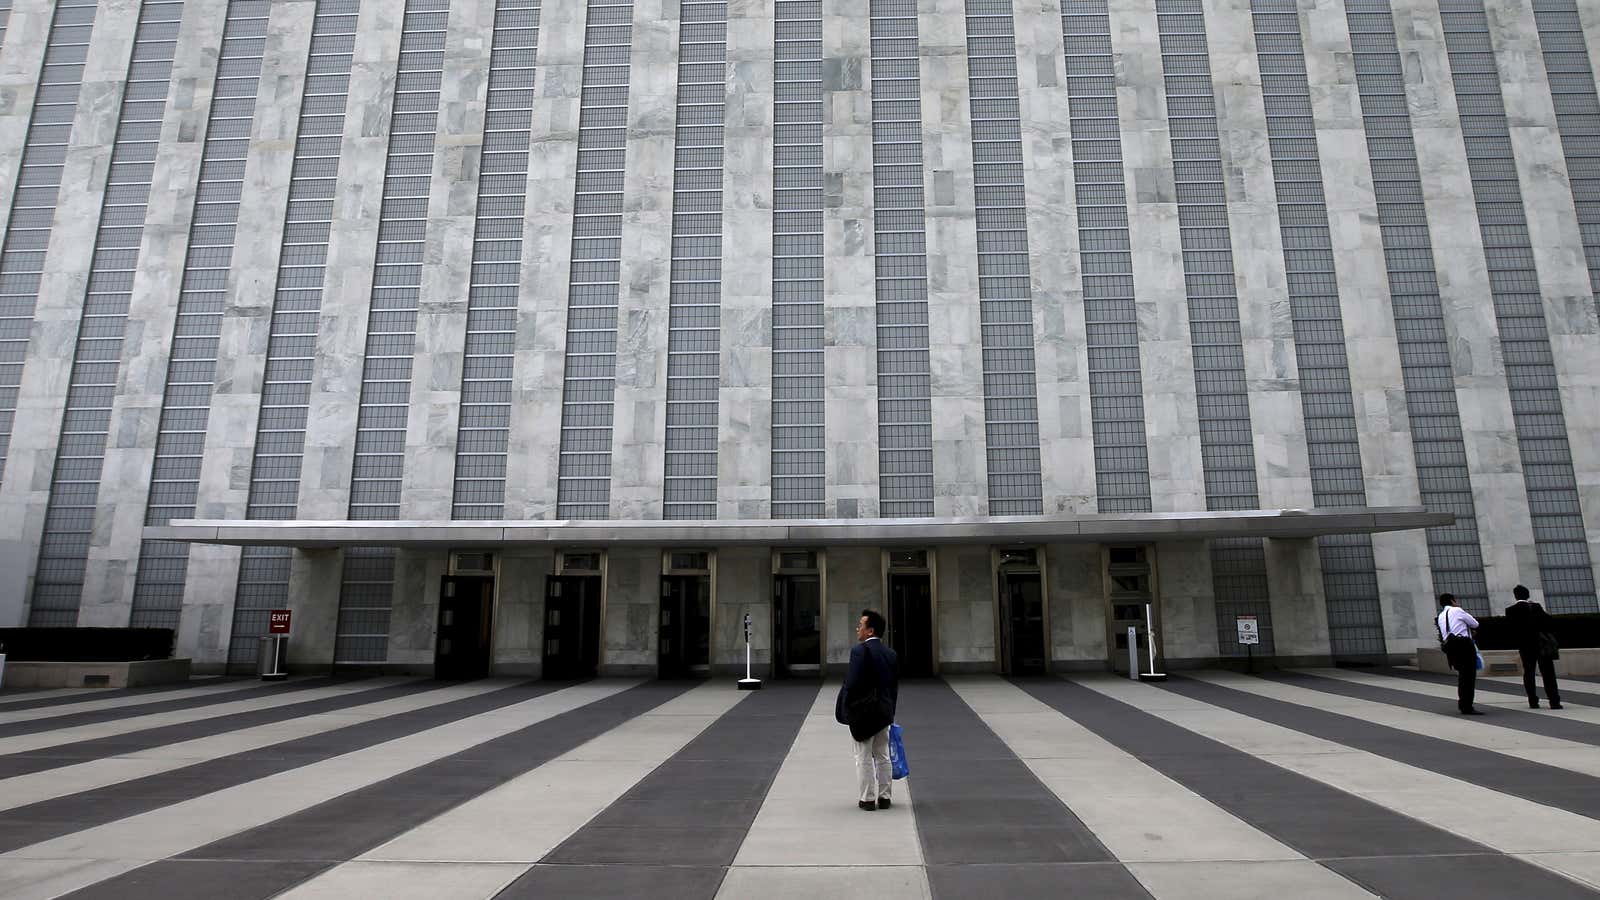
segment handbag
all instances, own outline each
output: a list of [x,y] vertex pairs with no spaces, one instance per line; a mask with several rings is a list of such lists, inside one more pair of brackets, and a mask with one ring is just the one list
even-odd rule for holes
[[889,749],[892,772],[892,779],[898,780],[906,778],[910,773],[909,765],[906,758],[903,740],[903,728],[898,724],[891,724],[889,728]]
[[877,687],[858,696],[847,698],[846,714],[850,731],[853,739],[859,742],[869,739],[892,724],[892,718],[888,711],[888,705]]
[[1538,654],[1541,659],[1555,660],[1560,658],[1558,641],[1551,632],[1541,632],[1538,636]]

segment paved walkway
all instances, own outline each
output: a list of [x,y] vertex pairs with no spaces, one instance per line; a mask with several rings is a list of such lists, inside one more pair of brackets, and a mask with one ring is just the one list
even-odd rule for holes
[[0,897],[13,898],[456,898],[858,898],[1077,897],[1195,900],[1398,898],[1600,898],[1600,682],[1563,681],[1566,711],[1527,710],[1518,682],[1480,682],[1481,719],[1454,716],[1451,679],[1402,670],[1310,670],[1255,676],[1201,671],[1156,686],[1103,676],[1011,681],[983,676],[904,684],[900,709],[914,775],[897,786],[892,810],[857,811],[848,736],[832,719],[834,684],[771,682],[761,693],[737,693],[730,683],[601,681],[573,684],[496,680],[451,684],[412,679],[216,681],[160,690],[0,694]]

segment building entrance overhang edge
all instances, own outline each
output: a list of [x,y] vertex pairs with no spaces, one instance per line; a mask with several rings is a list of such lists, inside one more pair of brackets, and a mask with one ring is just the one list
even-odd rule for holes
[[1093,514],[1060,516],[965,517],[908,519],[504,521],[182,520],[143,528],[144,539],[220,545],[290,547],[308,549],[354,547],[458,548],[465,547],[601,546],[866,545],[1001,544],[1143,542],[1248,537],[1291,539],[1337,534],[1368,534],[1451,525],[1454,515],[1415,507],[1365,507],[1329,509],[1267,509],[1209,512]]

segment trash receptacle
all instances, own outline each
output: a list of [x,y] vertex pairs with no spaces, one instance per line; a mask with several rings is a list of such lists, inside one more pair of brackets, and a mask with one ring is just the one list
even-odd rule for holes
[[282,680],[287,678],[287,635],[267,635],[261,637],[258,652],[258,674],[262,680]]

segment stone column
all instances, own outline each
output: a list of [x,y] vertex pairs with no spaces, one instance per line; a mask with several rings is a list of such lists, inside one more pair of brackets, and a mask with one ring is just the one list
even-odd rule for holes
[[516,337],[505,496],[506,519],[548,519],[556,512],[568,289],[586,9],[581,3],[551,3],[541,5],[536,87],[532,119],[526,211],[521,263],[522,285]]
[[1045,581],[1049,592],[1051,660],[1053,671],[1104,670],[1109,659],[1106,638],[1106,609],[1101,544],[1072,543],[1048,545],[1042,548],[1044,561],[1048,568]]
[[[1175,541],[1160,543],[1154,547],[1153,581],[1161,618],[1159,629],[1163,658],[1171,664],[1190,662],[1206,664],[1220,655],[1211,553],[1206,541]],[[1326,617],[1320,606],[1307,612],[1325,623]],[[1279,621],[1275,613],[1273,623]]]
[[[288,593],[288,606],[292,613],[291,628],[288,650],[288,665],[297,672],[325,672],[331,670],[334,658],[336,629],[341,589],[344,551],[339,549],[294,550]],[[187,609],[184,621],[187,626]]]
[[54,0],[15,0],[7,22],[4,52],[0,54],[0,227],[7,222],[11,213],[20,170],[21,158],[30,123],[54,9]]
[[608,676],[637,676],[654,677],[657,673],[657,649],[662,561],[660,548],[617,546],[609,550],[606,574],[604,619],[602,623],[601,674]]
[[545,583],[554,566],[554,552],[546,547],[510,548],[498,553],[500,561],[496,586],[497,600],[495,610],[492,673],[496,675],[538,677],[542,669]]
[[825,556],[825,569],[822,579],[824,611],[824,667],[831,674],[840,675],[848,668],[850,651],[856,642],[856,626],[862,609],[872,608],[888,615],[888,601],[884,593],[884,578],[880,547],[845,546],[827,549]]
[[937,568],[936,572],[938,656],[940,669],[944,674],[989,673],[997,670],[999,659],[995,619],[996,587],[989,547],[981,545],[943,545],[936,548]]
[[[1508,597],[1512,587],[1538,568],[1520,459],[1477,214],[1437,6],[1429,0],[1393,0],[1398,49],[1406,68],[1406,89],[1436,265],[1466,453],[1472,484],[1489,597]],[[1431,606],[1414,614],[1421,635],[1431,629]]]
[[138,265],[132,286],[117,388],[104,453],[94,535],[87,557],[79,620],[83,626],[122,627],[129,623],[174,328],[186,259],[200,164],[217,67],[215,48],[221,44],[227,0],[186,0],[160,135],[161,151],[155,161]]
[[928,280],[928,304],[936,516],[983,516],[988,513],[987,448],[977,262],[971,114],[966,55],[964,7],[962,0],[919,0],[918,4]]
[[773,656],[771,647],[772,627],[771,547],[739,547],[720,548],[716,554],[710,664],[714,672],[744,674],[745,648],[743,633],[743,616],[749,612],[752,620],[751,642],[752,670],[758,678],[771,671]]
[[433,674],[442,578],[449,570],[449,551],[441,549],[401,549],[396,553],[385,671],[427,675]]
[[1322,575],[1316,540],[1309,538],[1269,539],[1264,540],[1267,570],[1271,581],[1271,603],[1275,655],[1285,665],[1327,665],[1331,654],[1331,648]]

